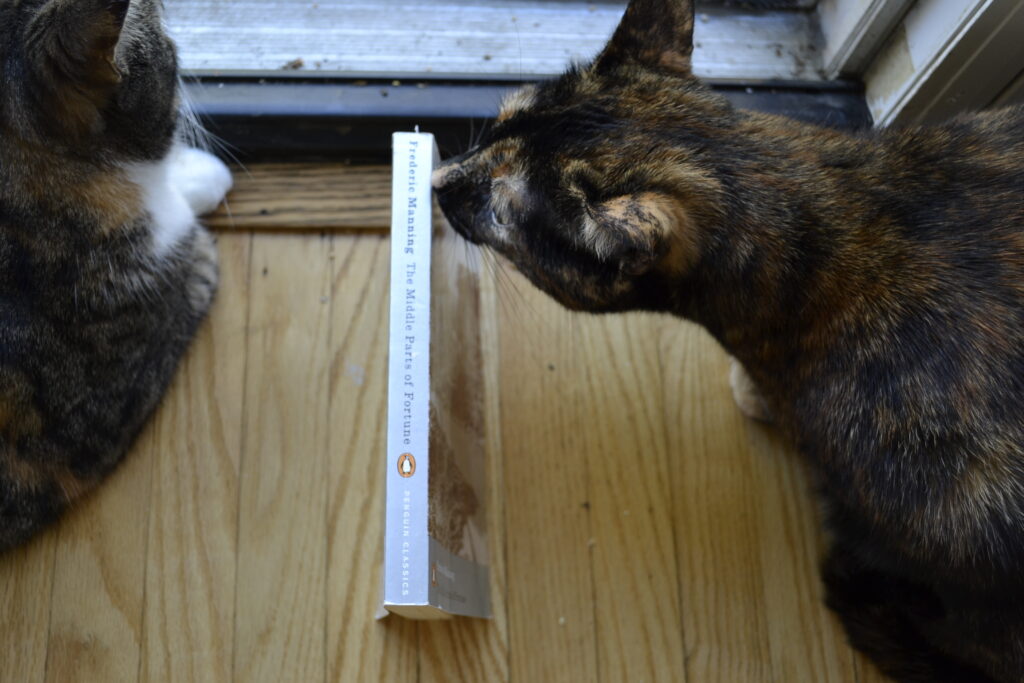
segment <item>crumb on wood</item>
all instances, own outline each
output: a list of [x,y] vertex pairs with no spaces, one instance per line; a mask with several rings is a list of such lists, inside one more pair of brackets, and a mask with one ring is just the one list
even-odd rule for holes
[[281,67],[282,70],[298,70],[303,68],[305,64],[303,59],[300,57],[288,62]]

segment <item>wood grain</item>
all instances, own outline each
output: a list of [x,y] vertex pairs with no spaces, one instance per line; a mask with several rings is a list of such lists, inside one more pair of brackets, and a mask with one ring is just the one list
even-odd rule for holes
[[145,611],[141,681],[193,683],[231,680],[237,532],[238,474],[242,421],[242,401],[245,373],[250,235],[223,235],[219,240],[221,271],[220,291],[208,320],[200,330],[158,414],[153,428],[155,481],[150,502]]
[[234,678],[246,682],[320,681],[325,675],[327,493],[327,432],[330,290],[329,239],[301,238],[267,236],[254,243],[251,263],[250,308],[240,487],[235,619]]
[[340,235],[332,239],[329,412],[327,454],[328,507],[327,552],[327,634],[328,680],[344,683],[348,681],[415,681],[417,662],[417,626],[413,622],[392,618],[379,622],[373,618],[381,599],[381,570],[383,558],[384,488],[383,458],[386,450],[388,323],[389,241],[386,237],[359,237]]
[[665,406],[671,442],[678,450],[674,479],[680,511],[673,513],[678,525],[684,599],[684,628],[690,660],[689,673],[693,680],[752,681],[855,681],[854,661],[837,621],[825,610],[818,568],[822,545],[815,505],[801,461],[773,428],[743,418],[733,403],[726,379],[730,360],[707,334],[688,324],[676,322],[663,328],[662,353],[665,377],[679,379],[679,392],[666,385]]
[[391,172],[388,166],[349,166],[340,164],[269,163],[234,169],[235,185],[226,203],[204,221],[214,230],[325,231],[367,230],[386,231],[390,225]]
[[506,565],[505,490],[503,483],[503,466],[500,389],[500,336],[498,302],[493,270],[481,267],[481,338],[485,392],[486,453],[489,485],[487,503],[491,591],[493,616],[491,620],[463,619],[425,623],[420,626],[420,681],[445,683],[449,681],[507,681],[509,677],[509,643],[505,569]]
[[40,683],[44,680],[49,631],[57,532],[53,528],[25,546],[0,556],[0,643],[4,643],[4,656],[0,658],[0,681],[23,681],[27,683]]
[[586,455],[593,536],[592,552],[601,680],[686,681],[673,521],[670,513],[671,490],[664,413],[662,409],[663,379],[659,362],[658,329],[663,320],[632,314],[628,316],[576,318],[579,357],[590,362],[577,362],[583,391],[577,403],[580,412],[578,428]]
[[399,619],[372,620],[380,586],[388,278],[388,239],[373,232],[322,237],[282,227],[281,233],[221,234],[222,293],[161,408],[122,468],[64,521],[22,549],[0,558],[0,681],[169,681],[521,681],[880,682],[878,671],[847,647],[842,631],[823,605],[817,566],[822,544],[814,502],[801,463],[773,429],[749,422],[734,407],[727,381],[728,359],[705,333],[680,321],[639,316],[571,316],[514,274],[485,267],[483,340],[489,429],[491,548],[495,620],[419,624]]
[[776,429],[745,419],[744,424],[756,480],[762,483],[756,498],[761,513],[756,520],[765,590],[763,600],[770,625],[772,672],[776,681],[808,680],[841,683],[856,679],[852,651],[846,646],[840,623],[824,607],[824,589],[819,576],[819,567],[824,548],[816,501],[810,493],[807,473],[796,453],[783,442]]
[[576,375],[579,352],[571,335],[569,314],[511,273],[501,289],[501,385],[502,447],[506,496],[510,502],[506,511],[506,537],[509,625],[509,670],[512,681],[598,681],[598,651],[593,572],[589,542],[594,532],[589,515],[588,462],[580,434],[579,413],[575,404],[582,390]]
[[59,527],[46,666],[46,680],[55,683],[70,681],[137,681],[139,672],[144,600],[147,531],[154,456],[158,447],[152,423],[143,432],[133,450],[100,488],[69,513]]
[[676,525],[688,678],[703,683],[761,683],[774,680],[772,667],[771,624],[764,599],[766,589],[757,519],[763,512],[758,506],[760,486],[746,440],[744,419],[735,407],[726,381],[728,360],[704,331],[682,322],[665,326],[661,342],[662,367],[665,378],[664,408],[669,447],[671,451],[672,517]]

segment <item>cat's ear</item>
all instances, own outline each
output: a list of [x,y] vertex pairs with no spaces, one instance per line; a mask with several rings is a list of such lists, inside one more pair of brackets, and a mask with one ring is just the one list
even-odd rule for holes
[[53,113],[66,126],[77,129],[94,125],[100,111],[106,105],[122,78],[122,74],[115,61],[115,53],[132,0],[50,0],[38,12],[29,25],[26,41],[37,79],[42,90],[53,95],[48,105],[57,109]]
[[644,192],[617,197],[587,209],[583,227],[583,242],[600,261],[618,264],[620,271],[629,275],[640,275],[668,259],[674,269],[686,268],[696,255],[695,236],[685,211],[674,198],[655,192]]
[[602,71],[619,64],[631,62],[682,73],[690,73],[693,47],[694,0],[631,0],[619,25],[610,41],[595,62],[595,69]]

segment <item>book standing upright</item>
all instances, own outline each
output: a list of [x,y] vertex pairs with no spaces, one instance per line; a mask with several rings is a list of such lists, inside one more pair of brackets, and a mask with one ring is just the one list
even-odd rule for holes
[[384,589],[384,606],[390,612],[413,618],[442,618],[452,615],[490,617],[489,576],[486,533],[483,386],[480,329],[479,276],[466,247],[443,220],[434,221],[430,177],[439,157],[432,134],[394,133],[393,142],[392,236]]

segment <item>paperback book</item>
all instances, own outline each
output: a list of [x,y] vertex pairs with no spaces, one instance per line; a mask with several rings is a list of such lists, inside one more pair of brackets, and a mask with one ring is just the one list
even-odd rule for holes
[[391,613],[418,619],[443,618],[453,615],[490,617],[487,537],[483,383],[480,326],[479,274],[467,248],[442,218],[435,218],[430,180],[439,155],[432,135],[418,132],[393,134],[392,232],[384,592],[384,607]]

